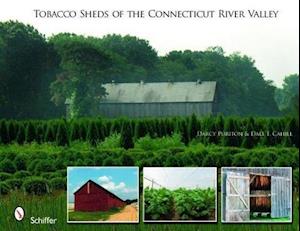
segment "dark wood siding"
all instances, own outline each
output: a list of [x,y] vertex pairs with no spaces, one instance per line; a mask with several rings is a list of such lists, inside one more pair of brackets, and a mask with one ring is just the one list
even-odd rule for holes
[[106,211],[114,207],[121,207],[125,205],[126,203],[108,192],[106,190],[102,189],[95,184],[91,182],[88,182],[78,191],[74,194],[75,198],[75,202],[74,209],[76,211]]

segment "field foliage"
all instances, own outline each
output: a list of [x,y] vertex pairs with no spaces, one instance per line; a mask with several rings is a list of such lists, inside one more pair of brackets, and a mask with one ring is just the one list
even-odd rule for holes
[[149,188],[144,189],[145,217],[146,220],[215,220],[214,214],[216,205],[215,194],[215,190],[210,188],[206,189],[190,189],[180,188],[175,190],[171,190],[164,188],[157,189]]

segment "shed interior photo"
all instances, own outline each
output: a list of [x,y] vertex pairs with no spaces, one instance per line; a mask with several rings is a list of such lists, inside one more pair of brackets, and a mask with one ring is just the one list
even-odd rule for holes
[[271,214],[271,176],[269,175],[257,174],[251,174],[250,172],[250,218],[254,218],[261,216],[270,216]]
[[291,168],[224,168],[222,171],[222,220],[225,222],[249,222],[253,221],[280,222],[287,222],[291,221],[292,197],[291,192]]

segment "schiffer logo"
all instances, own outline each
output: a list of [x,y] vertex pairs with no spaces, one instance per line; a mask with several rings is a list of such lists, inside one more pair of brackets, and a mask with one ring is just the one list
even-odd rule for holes
[[23,220],[25,216],[25,212],[23,208],[19,206],[19,207],[16,208],[14,212],[15,219],[18,221],[22,221]]

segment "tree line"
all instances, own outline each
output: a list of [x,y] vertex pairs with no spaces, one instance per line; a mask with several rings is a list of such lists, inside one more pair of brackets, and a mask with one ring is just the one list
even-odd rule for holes
[[[175,81],[195,81],[199,79],[209,81],[217,81],[218,85],[217,99],[219,104],[219,112],[225,115],[246,115],[275,116],[281,114],[274,99],[276,88],[272,82],[265,80],[263,75],[255,66],[255,62],[251,57],[238,53],[226,55],[221,47],[211,47],[204,51],[172,51],[163,56],[159,56],[154,48],[146,40],[128,35],[124,36],[113,34],[102,37],[88,37],[67,33],[60,33],[47,38],[31,26],[15,21],[0,22],[0,117],[20,119],[39,118],[57,118],[65,115],[65,100],[71,98],[75,104],[73,110],[77,117],[96,115],[99,103],[106,93],[101,84],[113,81],[118,82],[138,82],[142,80],[146,82]],[[282,108],[291,102],[281,98],[287,98],[285,94],[278,93],[277,101]]]
[[21,144],[34,142],[39,143],[53,143],[60,146],[68,146],[75,141],[89,142],[91,145],[96,146],[107,138],[119,134],[120,138],[120,146],[127,149],[134,147],[134,142],[141,137],[159,138],[179,134],[182,143],[186,145],[192,143],[215,144],[223,146],[227,146],[251,148],[258,145],[265,146],[271,146],[280,145],[288,147],[299,147],[299,120],[295,117],[265,118],[241,117],[224,117],[220,115],[215,117],[211,116],[200,118],[195,115],[187,117],[158,118],[140,119],[130,119],[126,118],[112,119],[99,118],[89,119],[88,118],[76,119],[68,121],[64,119],[44,120],[25,120],[21,121],[13,120],[0,120],[0,143],[4,144],[15,143]]

